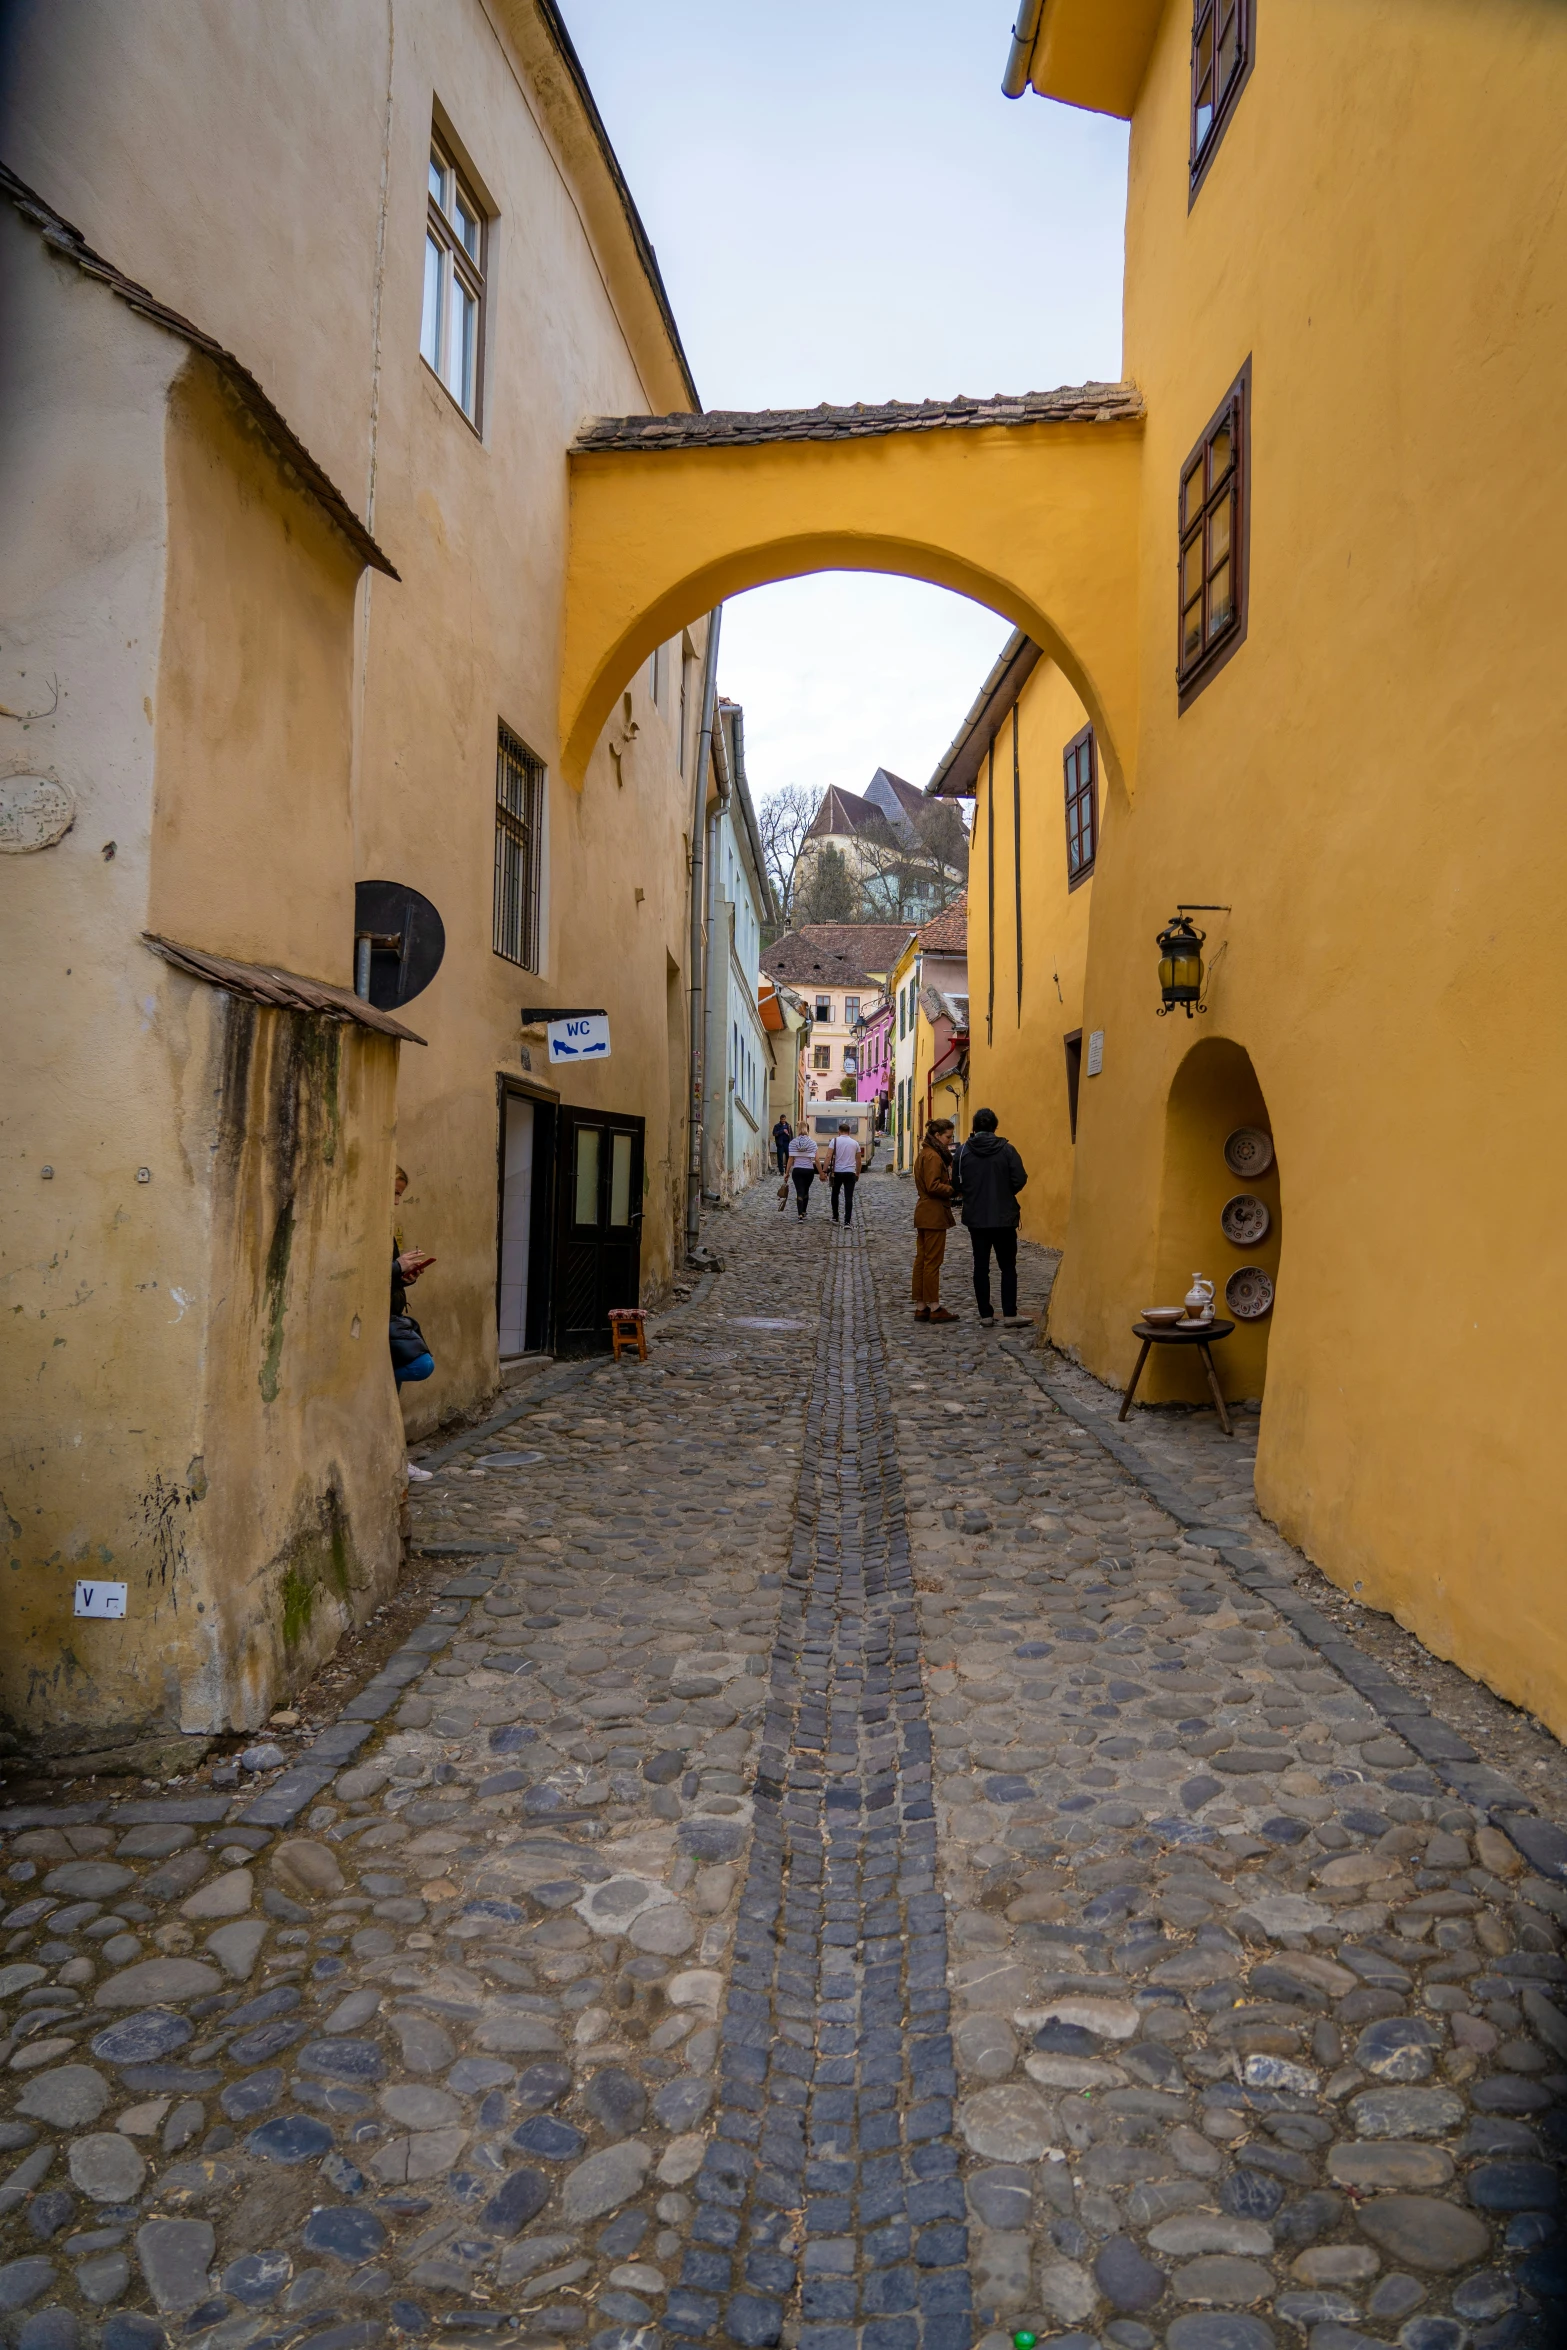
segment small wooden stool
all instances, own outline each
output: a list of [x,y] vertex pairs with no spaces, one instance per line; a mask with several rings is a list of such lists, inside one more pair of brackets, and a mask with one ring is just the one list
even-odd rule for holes
[[1216,1319],[1184,1328],[1178,1325],[1156,1326],[1139,1321],[1134,1326],[1134,1335],[1141,1340],[1141,1352],[1121,1404],[1118,1420],[1125,1421],[1151,1346],[1160,1344],[1195,1345],[1206,1372],[1221,1427],[1227,1437],[1233,1433],[1209,1348],[1210,1342],[1224,1339],[1234,1332],[1234,1322]]
[[623,1353],[634,1349],[639,1359],[647,1360],[647,1347],[644,1324],[644,1310],[640,1308],[611,1309],[608,1316],[611,1332],[613,1358],[617,1363]]

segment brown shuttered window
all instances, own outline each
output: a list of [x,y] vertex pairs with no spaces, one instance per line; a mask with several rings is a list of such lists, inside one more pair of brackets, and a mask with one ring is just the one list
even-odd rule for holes
[[536,971],[541,961],[542,842],[546,767],[503,723],[498,728],[493,949],[498,955]]
[[1194,0],[1191,69],[1190,195],[1194,197],[1214,157],[1251,68],[1256,0]]
[[1069,889],[1092,873],[1097,847],[1097,759],[1092,726],[1086,727],[1064,747],[1065,814]]
[[1242,640],[1246,633],[1249,512],[1249,428],[1250,366],[1249,360],[1181,470],[1180,500],[1178,676],[1182,709]]

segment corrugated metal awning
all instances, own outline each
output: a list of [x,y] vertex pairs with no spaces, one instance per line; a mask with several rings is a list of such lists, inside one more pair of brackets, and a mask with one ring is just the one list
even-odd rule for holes
[[143,942],[172,966],[232,994],[269,1007],[302,1011],[321,1017],[355,1024],[380,1034],[421,1045],[427,1041],[384,1012],[345,989],[275,968],[242,962],[173,941],[157,934],[143,933]]

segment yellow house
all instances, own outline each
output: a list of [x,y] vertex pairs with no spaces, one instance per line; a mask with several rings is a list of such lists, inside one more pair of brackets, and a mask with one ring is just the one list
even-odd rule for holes
[[970,1015],[965,899],[961,895],[917,932],[899,962],[893,985],[901,983],[906,1008],[908,1072],[901,1129],[902,1167],[911,1168],[927,1123],[934,1118],[952,1118],[960,1141],[968,1132]]
[[[0,40],[0,790],[0,928],[6,951],[0,1493],[7,1599],[0,1744],[153,1764],[187,1737],[259,1724],[386,1591],[399,1566],[405,1437],[486,1399],[509,1355],[597,1344],[609,1305],[657,1294],[683,1252],[692,1076],[693,861],[711,794],[709,604],[652,639],[566,774],[558,722],[571,503],[566,454],[584,415],[696,401],[652,253],[553,1],[364,0],[313,10],[78,3],[8,12]],[[437,1259],[411,1296],[437,1367],[396,1397],[387,1346],[394,1164],[409,1172],[401,1229]],[[606,1012],[608,1060],[552,1061],[543,1014]],[[414,891],[440,917],[445,959],[418,971]]]
[[1029,1183],[1019,1202],[1024,1235],[1054,1249],[1064,1246],[1070,1205],[1084,1043],[1081,1007],[1100,813],[1095,737],[1082,703],[1058,666],[1021,632],[1013,633],[927,788],[934,795],[975,799],[968,901],[969,1010],[968,1102],[993,1107],[1028,1169]]
[[[1107,1378],[1129,1370],[1137,1309],[1253,1266],[1274,1282],[1274,1306],[1220,1351],[1229,1392],[1265,1396],[1256,1479],[1262,1507],[1331,1574],[1562,1730],[1567,1727],[1567,1636],[1558,1587],[1567,1498],[1553,1399],[1565,1260],[1558,1178],[1566,1060],[1556,972],[1565,738],[1556,575],[1567,509],[1567,460],[1557,399],[1567,231],[1553,194],[1567,81],[1567,15],[1540,0],[1484,8],[1251,0],[1221,12],[1183,0],[1047,0],[1024,13],[1010,85],[1130,119],[1124,369],[1143,395],[1135,697],[1119,706],[1120,772],[1106,779],[1080,1026],[1103,1039],[1100,1073],[1082,1078],[1075,1185],[1050,1333]],[[1204,1010],[1161,1017],[1155,939],[1184,901],[1206,935]],[[1261,1245],[1231,1243],[1219,1215],[1234,1197],[1257,1199],[1269,1225]],[[1197,1392],[1164,1363],[1154,1395]]]

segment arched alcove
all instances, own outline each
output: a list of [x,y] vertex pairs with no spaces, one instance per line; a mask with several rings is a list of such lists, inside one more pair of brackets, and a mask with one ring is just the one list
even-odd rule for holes
[[[1225,1140],[1242,1127],[1273,1133],[1266,1102],[1248,1052],[1232,1039],[1213,1035],[1193,1044],[1174,1075],[1167,1100],[1156,1285],[1158,1303],[1179,1303],[1197,1271],[1215,1283],[1215,1312],[1226,1319],[1225,1285],[1242,1266],[1260,1267],[1274,1283],[1276,1314],[1283,1233],[1280,1174],[1276,1153],[1265,1173],[1237,1174],[1225,1159]],[[1232,1403],[1260,1400],[1264,1393],[1272,1312],[1257,1321],[1238,1321],[1233,1335],[1213,1350],[1225,1397]],[[1148,1400],[1208,1402],[1207,1382],[1193,1349],[1155,1348]],[[1245,1193],[1264,1201],[1271,1225],[1261,1242],[1239,1247],[1224,1233],[1220,1217],[1227,1202]]]

